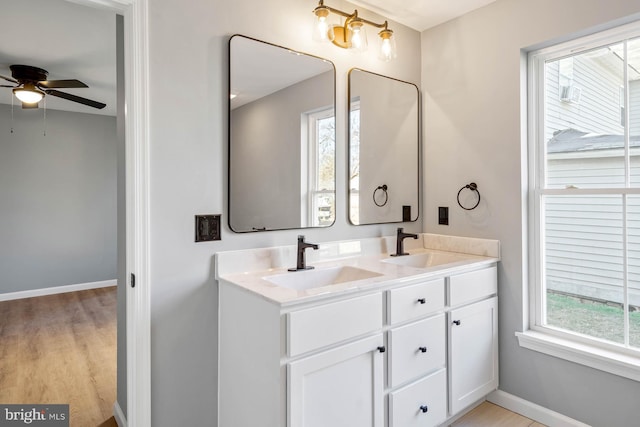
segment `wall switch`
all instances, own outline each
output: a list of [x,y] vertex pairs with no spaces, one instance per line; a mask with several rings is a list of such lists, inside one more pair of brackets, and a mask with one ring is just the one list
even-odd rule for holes
[[221,236],[220,223],[221,215],[195,215],[195,242],[221,240]]
[[448,207],[439,207],[438,210],[438,224],[443,225],[449,225],[449,211]]

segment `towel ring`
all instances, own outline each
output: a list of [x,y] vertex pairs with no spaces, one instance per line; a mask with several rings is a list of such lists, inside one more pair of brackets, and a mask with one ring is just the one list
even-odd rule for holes
[[[466,210],[472,210],[476,208],[479,204],[481,199],[481,196],[478,190],[478,187],[476,183],[472,182],[469,184],[464,186],[458,191],[457,198],[458,205],[462,208]],[[476,203],[473,207],[468,208],[463,206],[461,202],[460,201],[460,196],[461,192],[465,189],[468,189],[477,193],[478,199]]]
[[[373,195],[373,200],[375,205],[379,207],[382,207],[386,205],[388,201],[388,187],[386,184],[382,184],[384,185],[379,186],[374,190]],[[378,203],[376,199],[376,195],[379,190],[383,191],[384,197],[384,202],[380,203]]]

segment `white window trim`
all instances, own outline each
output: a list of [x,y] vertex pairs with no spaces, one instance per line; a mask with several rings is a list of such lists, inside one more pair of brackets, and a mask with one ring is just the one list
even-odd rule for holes
[[[544,124],[539,118],[544,116],[544,88],[538,85],[540,73],[544,73],[544,61],[552,56],[558,58],[568,54],[572,55],[609,43],[612,38],[622,39],[640,37],[640,23],[633,23],[555,46],[543,49],[530,53],[528,59],[528,194],[529,216],[528,223],[529,291],[524,303],[524,312],[529,314],[524,330],[515,334],[521,347],[539,352],[640,382],[640,351],[619,347],[591,337],[582,337],[578,334],[565,332],[548,326],[542,326],[542,297],[541,288],[542,256],[539,237],[542,226],[540,215],[540,200],[538,180],[543,179],[543,164],[539,164],[538,159],[544,164],[545,154],[544,146],[536,144],[540,134],[544,135]],[[638,189],[626,188],[627,194],[638,193]],[[604,188],[601,193],[608,193]],[[625,112],[628,116],[628,107]]]

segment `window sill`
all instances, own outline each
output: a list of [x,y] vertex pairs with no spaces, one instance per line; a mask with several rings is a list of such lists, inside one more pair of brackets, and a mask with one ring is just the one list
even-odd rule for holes
[[550,335],[546,333],[529,330],[524,332],[516,332],[516,336],[521,347],[536,351],[623,377],[637,381],[640,381],[640,358],[615,352]]

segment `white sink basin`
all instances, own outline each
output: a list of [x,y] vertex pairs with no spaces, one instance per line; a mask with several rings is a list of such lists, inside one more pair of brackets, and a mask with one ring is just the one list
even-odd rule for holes
[[366,279],[381,276],[381,274],[371,271],[355,267],[347,266],[338,267],[315,269],[292,272],[269,276],[264,276],[263,279],[279,286],[291,289],[302,290]]
[[392,257],[382,260],[384,262],[420,268],[428,268],[467,260],[471,257],[463,254],[432,252],[426,252],[424,253],[396,257]]

